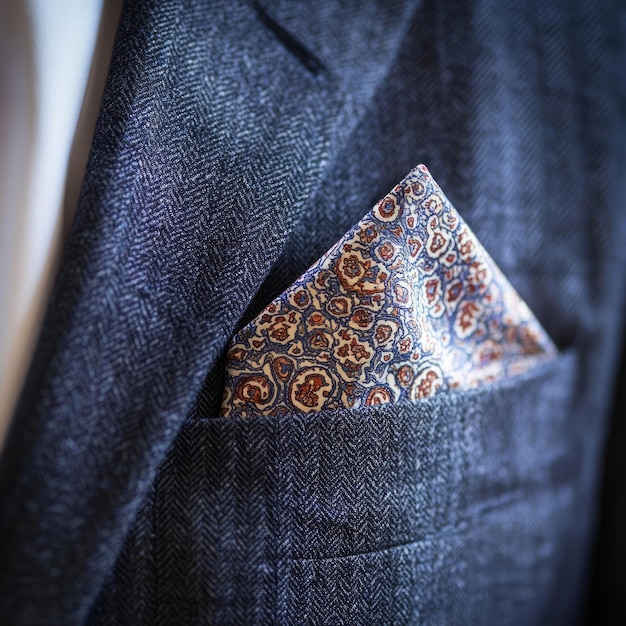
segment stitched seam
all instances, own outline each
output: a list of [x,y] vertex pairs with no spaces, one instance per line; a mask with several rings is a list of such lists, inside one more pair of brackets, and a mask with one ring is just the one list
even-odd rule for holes
[[261,21],[274,35],[278,42],[282,44],[286,50],[294,56],[308,71],[314,75],[327,71],[325,64],[297,39],[270,16],[258,0],[252,0],[252,6],[258,15]]
[[301,562],[312,561],[326,561],[373,554],[381,554],[396,549],[418,545],[418,544],[446,536],[462,530],[461,525],[471,522],[482,514],[499,509],[522,500],[524,494],[522,490],[517,490],[500,497],[495,497],[478,505],[466,511],[467,514],[454,523],[447,524],[431,532],[409,541],[397,543],[376,549],[372,550],[360,551],[321,557],[307,557],[289,556],[284,558],[284,560]]

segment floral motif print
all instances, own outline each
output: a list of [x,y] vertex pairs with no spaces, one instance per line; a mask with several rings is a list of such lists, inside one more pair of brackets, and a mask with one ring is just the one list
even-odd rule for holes
[[433,180],[425,166],[418,166],[287,290],[235,336],[227,353],[227,374],[221,415],[246,417],[283,414],[421,400],[452,389],[478,386],[524,371],[557,353],[541,326]]

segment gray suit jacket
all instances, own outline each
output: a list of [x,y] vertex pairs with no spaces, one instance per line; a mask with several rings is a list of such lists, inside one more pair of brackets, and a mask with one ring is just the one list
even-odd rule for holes
[[[132,0],[125,7],[78,212],[38,348],[0,468],[0,605],[9,624],[255,624],[572,623],[584,601],[603,445],[623,321],[625,203],[624,172],[624,8],[610,3],[566,2],[496,3],[488,0],[322,3]],[[424,162],[561,350],[557,359],[519,377],[478,390],[449,393],[418,403],[244,420],[217,418],[223,375],[222,355],[230,336],[311,264],[418,162]]]

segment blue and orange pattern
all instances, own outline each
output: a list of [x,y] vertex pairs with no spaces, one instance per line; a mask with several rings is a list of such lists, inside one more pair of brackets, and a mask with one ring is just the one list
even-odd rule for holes
[[523,372],[557,353],[544,330],[433,180],[425,165],[419,165],[318,261],[235,336],[227,352],[227,372],[221,415],[247,417],[305,412],[406,401],[417,401],[451,389],[473,387]]

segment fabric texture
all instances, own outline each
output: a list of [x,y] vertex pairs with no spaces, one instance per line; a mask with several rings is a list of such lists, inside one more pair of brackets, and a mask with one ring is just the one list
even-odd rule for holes
[[454,389],[492,383],[535,366],[539,359],[554,357],[556,351],[545,332],[442,192],[424,165],[417,166],[336,244],[232,339],[227,354],[227,369],[221,415],[249,417],[257,415],[315,411],[403,401],[417,401]]
[[189,419],[163,465],[156,487],[126,543],[124,554],[91,617],[90,624],[131,623],[131,617],[143,624],[553,624],[576,606],[559,585],[566,584],[580,529],[569,517],[578,497],[568,477],[579,464],[574,451],[582,448],[582,424],[570,422],[577,357],[571,351],[519,377],[477,389],[438,395],[420,402],[273,417]]
[[[617,3],[463,0],[442,3],[155,1],[126,2],[78,211],[32,367],[0,465],[0,609],[8,624],[354,624],[548,624],[575,623],[585,599],[606,425],[624,319],[624,82],[624,8]],[[476,389],[445,392],[419,402],[246,419],[218,417],[223,388],[224,352],[230,339],[347,232],[414,164],[424,162],[439,184],[558,348],[559,356],[522,375]]]

